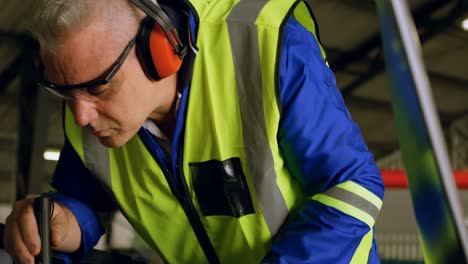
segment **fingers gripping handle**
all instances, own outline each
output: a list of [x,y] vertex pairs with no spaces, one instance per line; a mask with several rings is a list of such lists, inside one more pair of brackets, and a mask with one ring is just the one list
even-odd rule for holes
[[52,199],[50,193],[43,193],[40,197],[36,198],[34,202],[34,211],[35,217],[37,222],[39,235],[41,239],[41,250],[39,254],[35,258],[35,264],[52,264],[52,254],[50,236],[51,229],[50,224],[52,213]]

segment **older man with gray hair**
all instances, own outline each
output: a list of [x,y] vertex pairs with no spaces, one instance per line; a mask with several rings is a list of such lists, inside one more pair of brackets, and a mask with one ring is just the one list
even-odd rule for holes
[[[40,43],[45,76],[38,84],[64,99],[64,120],[65,142],[51,185],[55,188],[51,238],[54,250],[68,253],[68,261],[78,261],[92,248],[103,233],[108,214],[119,209],[145,241],[169,263],[378,263],[373,227],[383,199],[382,180],[357,126],[352,120],[344,104],[319,41],[316,25],[308,3],[300,1],[177,0],[155,3],[148,0],[41,0],[32,30]],[[41,249],[32,207],[33,200],[17,201],[7,221],[4,238],[6,249],[18,263],[32,263]]]

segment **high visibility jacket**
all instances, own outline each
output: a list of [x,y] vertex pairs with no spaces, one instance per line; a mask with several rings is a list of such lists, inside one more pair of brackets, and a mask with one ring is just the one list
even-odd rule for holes
[[121,148],[105,148],[86,128],[82,129],[75,124],[69,108],[65,109],[65,131],[67,139],[87,169],[108,189],[125,216],[145,241],[170,263],[260,263],[268,253],[276,236],[289,220],[299,214],[306,204],[317,203],[353,218],[368,226],[367,230],[350,261],[360,263],[367,262],[373,239],[373,226],[382,202],[380,198],[357,181],[343,180],[321,191],[310,191],[295,173],[294,164],[288,164],[279,142],[280,124],[283,117],[280,99],[278,70],[284,22],[292,17],[315,35],[315,23],[307,5],[301,1],[284,0],[256,1],[213,1],[191,0],[190,5],[198,21],[198,32],[196,44],[198,49],[189,90],[184,91],[178,115],[178,122],[170,159],[144,128]]

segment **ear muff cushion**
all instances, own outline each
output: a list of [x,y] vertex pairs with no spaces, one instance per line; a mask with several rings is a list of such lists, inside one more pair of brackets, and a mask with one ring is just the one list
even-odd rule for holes
[[[149,77],[154,80],[160,80],[177,72],[182,64],[182,60],[175,52],[164,32],[160,25],[156,23],[151,18],[147,17],[142,21],[140,32],[137,38],[137,53],[144,70]],[[173,38],[176,43],[175,37]]]

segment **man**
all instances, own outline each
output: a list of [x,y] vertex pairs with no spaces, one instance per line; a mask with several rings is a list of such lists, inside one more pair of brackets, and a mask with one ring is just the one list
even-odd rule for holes
[[[70,260],[79,260],[96,242],[104,229],[106,215],[116,208],[120,209],[144,240],[169,263],[378,263],[373,226],[383,198],[383,187],[379,172],[344,104],[317,39],[315,25],[307,5],[303,2],[285,1],[167,1],[162,18],[153,16],[160,9],[143,1],[133,1],[139,8],[124,0],[100,1],[74,1],[42,0],[43,6],[39,8],[34,31],[40,41],[46,80],[41,84],[65,100],[64,116],[65,144],[53,180],[55,208],[52,218],[52,244],[56,250],[70,253]],[[30,200],[18,201],[8,219],[4,238],[7,250],[19,263],[31,263],[39,250],[39,239]],[[181,66],[164,74],[168,61],[176,60],[181,59]],[[157,52],[169,42],[171,54]],[[168,41],[152,45],[158,34]],[[174,24],[178,34],[166,22],[165,13]],[[153,18],[142,20],[144,15],[140,8]]]

